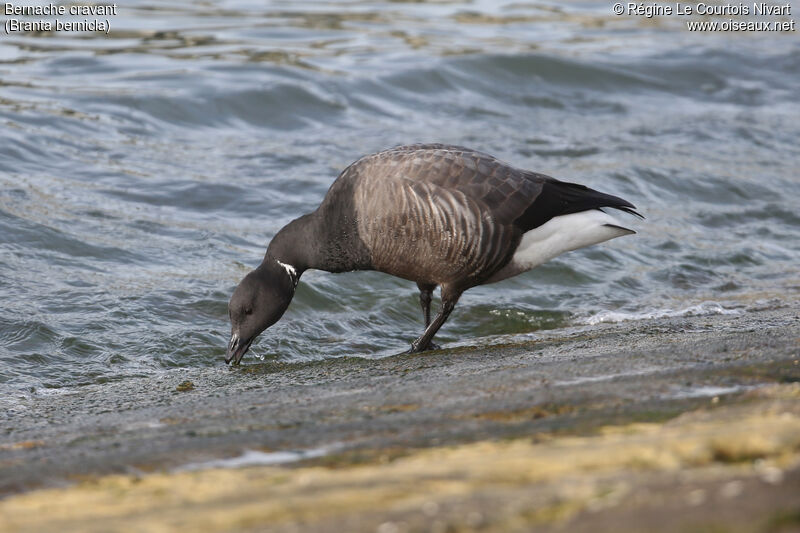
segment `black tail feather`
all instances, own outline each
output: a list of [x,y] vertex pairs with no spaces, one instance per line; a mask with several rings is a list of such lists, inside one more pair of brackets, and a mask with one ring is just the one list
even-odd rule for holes
[[543,183],[541,192],[523,214],[515,222],[524,232],[542,225],[554,217],[605,207],[617,209],[644,219],[642,215],[635,210],[635,206],[629,202],[621,198],[594,190],[579,184],[564,182],[550,178],[549,180]]
[[641,214],[636,211],[635,210],[635,206],[631,207],[633,208],[625,207],[617,207],[615,208],[619,210],[636,216],[642,219],[646,218]]

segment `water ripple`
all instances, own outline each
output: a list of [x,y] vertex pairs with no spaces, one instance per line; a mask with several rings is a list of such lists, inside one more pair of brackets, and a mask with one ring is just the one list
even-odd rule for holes
[[[225,2],[213,5],[189,0],[158,4],[134,0],[122,6],[109,34],[13,34],[0,40],[0,351],[0,383],[13,387],[59,387],[153,374],[169,367],[219,365],[228,336],[227,299],[238,280],[258,263],[270,238],[288,221],[315,208],[337,173],[360,155],[402,143],[436,141],[475,146],[509,162],[630,198],[647,216],[635,236],[566,255],[526,275],[466,292],[440,337],[443,343],[573,325],[604,312],[643,318],[670,309],[694,309],[708,301],[745,299],[761,291],[795,294],[800,257],[800,224],[795,203],[800,193],[794,162],[798,160],[800,48],[795,40],[765,35],[692,35],[673,19],[654,27],[634,17],[614,17],[606,6],[569,2],[553,6],[513,2]],[[254,354],[276,361],[310,361],[342,356],[379,357],[403,351],[422,327],[414,284],[376,273],[333,275],[308,271],[286,316],[253,347]]]

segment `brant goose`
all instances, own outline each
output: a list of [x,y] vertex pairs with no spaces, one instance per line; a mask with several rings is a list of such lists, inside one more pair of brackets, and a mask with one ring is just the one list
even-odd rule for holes
[[[230,299],[229,312],[232,328],[225,362],[238,364],[257,335],[278,321],[287,309],[303,271],[313,268],[334,272],[376,269],[417,283],[426,329],[411,345],[411,353],[437,348],[432,339],[454,308],[461,294],[470,287],[502,280],[531,269],[563,253],[635,232],[622,226],[600,208],[613,208],[642,217],[632,204],[620,198],[534,172],[515,168],[485,153],[458,146],[438,144],[419,144],[399,147],[363,157],[346,168],[333,183],[318,209],[289,223],[271,240],[262,263],[243,278]],[[432,321],[430,312],[431,294],[437,286],[441,287],[441,309]]]

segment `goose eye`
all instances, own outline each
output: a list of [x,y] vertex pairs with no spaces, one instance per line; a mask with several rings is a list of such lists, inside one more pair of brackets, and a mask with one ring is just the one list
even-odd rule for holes
[[247,315],[251,315],[253,311],[253,309],[249,307],[245,309],[245,314]]

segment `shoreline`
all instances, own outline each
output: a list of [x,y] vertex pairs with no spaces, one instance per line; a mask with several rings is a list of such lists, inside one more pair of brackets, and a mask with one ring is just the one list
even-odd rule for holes
[[[800,322],[798,304],[788,302],[776,309],[750,309],[739,314],[671,317],[544,332],[532,341],[485,347],[464,346],[420,355],[400,355],[377,360],[342,358],[307,364],[257,363],[235,368],[183,369],[164,376],[89,387],[59,395],[25,397],[8,415],[0,441],[0,529],[13,531],[89,529],[100,513],[121,531],[145,524],[171,526],[202,515],[207,532],[235,526],[229,521],[249,515],[254,522],[237,526],[329,531],[311,518],[323,515],[348,530],[373,530],[385,522],[415,532],[436,517],[424,514],[424,505],[455,530],[549,528],[571,519],[579,531],[585,514],[604,517],[610,530],[617,515],[633,530],[632,516],[643,513],[657,526],[662,512],[652,503],[665,498],[700,521],[718,519],[713,506],[735,506],[738,497],[715,498],[726,483],[764,508],[739,518],[744,524],[773,519],[785,511],[785,501],[771,493],[800,483],[800,389]],[[365,506],[365,521],[303,503],[302,514],[270,507],[275,496],[262,480],[325,479],[318,493],[337,502],[344,483]],[[532,474],[518,483],[503,481],[520,469],[505,460],[514,451],[527,473],[582,457],[576,450],[607,446],[615,437],[620,439],[603,457],[609,464],[587,463],[544,479]],[[283,465],[185,471],[186,466],[240,458],[249,451],[259,460],[291,459]],[[174,499],[150,499],[152,509],[126,523],[122,509],[157,486]],[[575,487],[605,487],[615,495],[614,478],[627,487],[614,505],[576,496]],[[214,487],[219,481],[247,488],[241,496],[218,495],[206,500],[185,487]],[[433,488],[410,507],[401,504],[428,483],[449,488],[441,502]],[[613,459],[615,449],[626,449],[625,439],[640,440],[635,462]],[[498,491],[509,500],[532,498],[535,505],[523,513],[509,511]],[[494,501],[473,525],[458,509],[481,509],[485,501]],[[484,486],[471,481],[487,468],[500,477]],[[750,436],[782,434],[780,442],[763,444]],[[369,487],[390,491],[381,502],[371,501]],[[403,466],[420,465],[415,479],[402,477]],[[706,455],[680,454],[692,442]],[[694,496],[667,498],[673,487]],[[96,507],[108,491],[120,498]],[[651,499],[630,487],[651,487]],[[797,528],[800,519],[788,511],[789,524]],[[752,431],[759,419],[770,427]],[[453,468],[430,476],[439,465]],[[451,487],[454,471],[464,475]],[[393,493],[392,483],[409,489]],[[58,501],[73,502],[71,508],[59,507]],[[712,431],[727,435],[721,444]],[[318,456],[299,453],[319,450]]]
[[540,435],[536,438],[489,441],[417,450],[397,458],[379,457],[362,464],[302,466],[298,468],[256,467],[131,475],[114,475],[88,480],[68,488],[34,491],[0,501],[0,525],[4,531],[205,531],[252,530],[267,527],[275,531],[475,531],[519,531],[560,529],[568,525],[571,531],[637,531],[671,531],[688,528],[715,528],[727,531],[778,530],[800,527],[795,498],[800,480],[800,388],[799,384],[767,386],[730,405],[715,408],[716,401],[664,423],[640,423],[603,427],[594,435],[583,437]]

